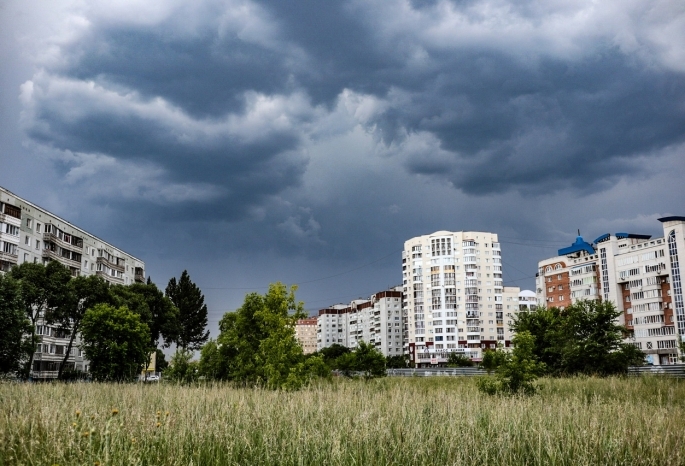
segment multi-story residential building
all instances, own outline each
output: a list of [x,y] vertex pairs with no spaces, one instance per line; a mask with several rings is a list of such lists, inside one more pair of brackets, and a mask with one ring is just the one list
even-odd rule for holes
[[439,231],[432,234],[413,238],[405,242],[402,258],[404,300],[403,305],[405,352],[409,354],[411,361],[418,366],[441,364],[446,362],[450,352],[462,353],[475,360],[480,360],[485,349],[495,348],[500,344],[506,347],[510,346],[511,334],[505,314],[518,312],[519,287],[503,287],[501,248],[496,234],[487,232],[459,232]]
[[[112,284],[128,284],[145,281],[145,265],[143,261],[121,250],[50,212],[0,187],[0,271],[7,272],[11,267],[25,262],[44,263],[55,260],[69,269],[73,276],[96,274]],[[63,360],[69,337],[58,326],[48,325],[41,317],[37,323],[37,333],[41,339],[34,357],[32,372],[34,378],[56,378],[58,365]],[[83,357],[77,340],[68,359],[68,367],[86,372],[89,364]]]
[[678,362],[677,345],[678,335],[685,336],[685,313],[683,302],[680,256],[685,250],[685,217],[672,217],[660,218],[665,236],[653,239],[650,235],[625,233],[603,234],[590,243],[578,236],[574,244],[567,248],[560,249],[557,256],[540,261],[537,279],[537,299],[548,306],[564,307],[583,299],[612,301],[621,312],[620,323],[626,325],[629,331],[627,340],[646,353],[647,360],[656,365],[673,364]]
[[361,299],[353,300],[349,305],[339,304],[319,311],[317,322],[317,350],[337,344],[351,348],[356,348],[360,340],[374,345],[384,356],[402,355],[403,351],[402,310],[402,292],[400,286],[374,294],[368,299]]
[[296,338],[302,347],[304,354],[309,354],[317,351],[317,318],[307,318],[298,320],[295,326],[295,334]]

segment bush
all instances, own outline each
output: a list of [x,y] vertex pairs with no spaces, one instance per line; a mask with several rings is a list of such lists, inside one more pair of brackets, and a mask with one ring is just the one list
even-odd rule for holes
[[470,367],[474,366],[474,362],[469,358],[462,354],[451,352],[448,358],[447,365],[449,367]]
[[496,370],[495,377],[487,377],[481,378],[476,382],[479,390],[489,395],[500,394],[517,394],[522,393],[528,395],[535,393],[536,389],[534,382],[544,370],[544,364],[538,362],[533,352],[534,348],[534,337],[528,332],[523,332],[516,335],[513,340],[514,348],[511,353],[507,353],[501,348],[497,350],[498,354],[493,356],[493,361],[501,361]]

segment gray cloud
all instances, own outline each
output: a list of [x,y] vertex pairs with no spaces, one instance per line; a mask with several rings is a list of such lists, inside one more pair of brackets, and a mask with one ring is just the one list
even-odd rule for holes
[[[137,247],[164,257],[167,251],[203,261],[248,250],[275,260],[284,271],[294,256],[306,261],[330,260],[327,266],[299,265],[310,272],[381,257],[411,236],[441,229],[485,229],[515,238],[561,238],[595,215],[594,230],[633,221],[641,225],[685,195],[676,175],[681,172],[685,132],[685,15],[670,2],[619,2],[395,1],[298,2],[227,0],[188,2],[136,2],[90,5],[70,4],[54,16],[54,36],[35,25],[32,37],[40,37],[29,50],[36,70],[24,75],[21,90],[21,127],[34,154],[47,154],[55,165],[62,195],[82,196],[81,208],[101,212],[81,219],[125,239],[135,235]],[[511,245],[519,270],[533,269],[536,258],[555,249]],[[129,221],[118,224],[109,219],[124,215]],[[581,206],[582,213],[556,212]],[[642,197],[632,191],[639,184]]]

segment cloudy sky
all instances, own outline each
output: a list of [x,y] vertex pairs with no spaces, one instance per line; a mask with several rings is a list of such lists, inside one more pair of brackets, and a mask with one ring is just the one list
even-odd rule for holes
[[607,232],[660,233],[660,215],[685,215],[685,10],[682,1],[584,0],[520,1],[381,0],[347,1],[147,0],[77,1],[3,0],[0,9],[0,184],[145,260],[153,280],[162,286],[185,268],[206,293],[212,328],[224,311],[237,308],[248,290],[262,290],[272,281],[300,284],[299,296],[310,310],[363,296],[401,282],[400,252],[405,239],[439,230],[485,230],[501,234],[505,283],[532,289],[536,263],[573,241],[578,227],[588,240]]

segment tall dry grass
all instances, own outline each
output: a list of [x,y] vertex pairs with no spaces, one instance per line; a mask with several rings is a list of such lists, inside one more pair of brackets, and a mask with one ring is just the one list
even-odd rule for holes
[[543,380],[541,394],[528,398],[489,397],[479,393],[472,378],[390,379],[372,381],[335,381],[293,393],[233,388],[227,385],[187,387],[170,385],[41,384],[0,384],[0,464],[63,465],[128,464],[151,465],[230,465],[285,464],[300,465],[452,465],[534,465],[685,464],[685,382],[658,378],[610,379],[591,378]]

